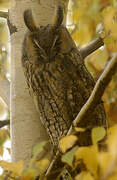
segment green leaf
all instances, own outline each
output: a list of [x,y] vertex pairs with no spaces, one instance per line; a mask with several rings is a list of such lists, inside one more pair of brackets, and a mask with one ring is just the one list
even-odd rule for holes
[[105,128],[101,127],[95,127],[97,128],[93,128],[92,131],[92,140],[93,144],[95,144],[99,141],[103,139],[106,134],[106,132]]
[[44,141],[40,143],[35,145],[33,149],[33,156],[30,161],[30,167],[33,167],[34,162],[35,164],[36,159],[40,152],[41,153],[42,152],[45,145],[46,145],[47,141]]
[[33,149],[33,156],[35,157],[41,152],[42,152],[44,147],[47,142],[45,141],[44,141],[40,143],[35,145]]
[[67,152],[67,153],[62,156],[62,161],[68,164],[68,165],[72,167],[72,165],[75,153],[78,149],[78,146],[76,146],[71,150]]

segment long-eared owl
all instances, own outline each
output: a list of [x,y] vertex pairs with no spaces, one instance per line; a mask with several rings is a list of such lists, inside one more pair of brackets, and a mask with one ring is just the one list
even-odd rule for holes
[[[55,14],[54,21],[46,26],[37,27],[33,18],[32,14],[30,10],[26,10],[24,13],[24,21],[28,29],[23,43],[22,56],[22,64],[23,68],[30,94],[33,99],[40,118],[50,137],[53,147],[57,147],[60,138],[66,135],[73,121],[81,109],[88,99],[94,87],[95,83],[93,78],[86,68],[84,62],[76,45],[66,27],[62,25],[63,17],[63,10],[59,5]],[[105,111],[101,99],[93,111],[90,115],[87,115],[83,122],[79,122],[79,127],[87,128],[91,129],[96,126],[102,126],[106,127],[106,118]],[[90,136],[88,143],[87,138],[89,135],[89,129],[85,134],[85,138],[80,143],[83,145],[87,145],[91,143]],[[89,124],[87,124],[87,119],[90,118]]]

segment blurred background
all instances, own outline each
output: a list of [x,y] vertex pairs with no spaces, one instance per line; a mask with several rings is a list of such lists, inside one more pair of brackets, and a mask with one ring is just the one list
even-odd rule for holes
[[[10,60],[11,62],[10,55],[10,33],[7,25],[7,21],[6,16],[8,19],[8,10],[13,4],[14,6],[14,0],[0,0],[0,160],[7,160],[8,162],[11,160],[10,155],[10,146],[11,148],[10,141],[10,134],[9,130],[10,114],[10,79],[11,81],[10,74]],[[4,169],[0,168],[0,174],[2,174],[3,170]]]

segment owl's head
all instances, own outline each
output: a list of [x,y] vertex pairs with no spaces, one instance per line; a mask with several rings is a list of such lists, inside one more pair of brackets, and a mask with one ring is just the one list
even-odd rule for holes
[[[30,50],[30,56],[32,56],[34,55],[31,55],[31,51],[37,53],[37,57],[38,55],[42,61],[46,61],[52,59],[59,54],[64,54],[69,52],[75,45],[69,33],[66,28],[62,25],[63,19],[63,10],[61,6],[58,6],[55,12],[55,13],[52,24],[48,24],[47,26],[43,26],[37,27],[33,18],[31,10],[26,10],[24,13],[24,20],[25,24],[29,30],[29,31],[26,36],[25,42],[25,46],[26,46],[29,48],[28,53]],[[32,48],[34,49],[31,49]]]

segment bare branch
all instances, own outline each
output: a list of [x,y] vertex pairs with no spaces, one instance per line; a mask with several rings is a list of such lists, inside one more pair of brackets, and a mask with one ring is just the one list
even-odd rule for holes
[[0,17],[4,18],[8,18],[8,12],[0,11]]
[[[65,165],[62,161],[61,163],[61,155],[59,151],[57,151],[56,156],[55,155],[45,175],[46,179],[49,180],[54,179],[61,173]],[[57,171],[57,172],[53,174],[53,172],[56,170],[54,168],[58,165],[59,164],[60,169],[61,167],[61,172],[59,171]],[[43,180],[45,179],[40,179]]]
[[100,37],[94,40],[86,46],[80,49],[81,57],[82,55],[83,59],[85,58],[99,48],[104,45],[103,39]]
[[97,81],[95,86],[88,100],[82,108],[78,115],[77,116],[73,123],[75,127],[76,126],[77,126],[80,121],[82,121],[85,115],[86,114],[93,111],[96,106],[100,100],[107,86],[111,80],[113,75],[114,75],[117,69],[117,53],[115,53],[115,54],[109,62],[105,68],[104,72],[101,75]]
[[4,127],[5,126],[10,124],[10,120],[3,120],[1,121],[0,122],[0,128]]

